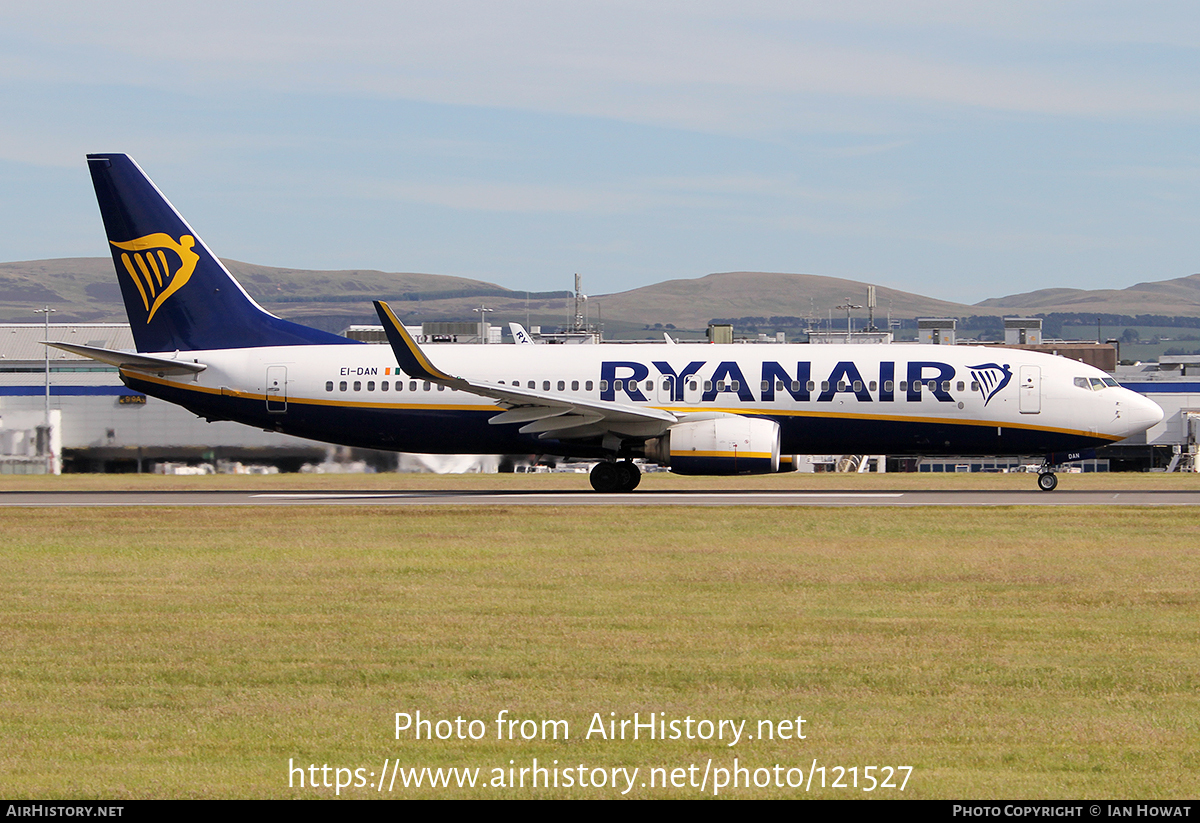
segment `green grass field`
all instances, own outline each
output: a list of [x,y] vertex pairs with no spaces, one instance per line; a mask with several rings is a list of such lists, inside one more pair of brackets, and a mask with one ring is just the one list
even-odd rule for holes
[[[803,797],[804,790],[775,786],[819,767],[807,796],[947,798],[1176,798],[1193,796],[1200,767],[1198,514],[1191,509],[463,508],[0,509],[1,794],[12,798],[333,797],[336,789],[308,786],[316,764],[318,781],[351,780],[341,797],[613,797],[612,768],[639,769],[630,797],[712,797],[715,769],[741,767],[771,786],[722,788],[724,797]],[[744,739],[608,740],[586,735],[591,719],[631,719],[635,712],[668,720],[745,720]],[[386,759],[389,766],[479,768],[478,788],[377,788]],[[483,740],[395,738],[395,714],[419,711],[423,719],[482,720]],[[606,787],[524,787],[508,788],[509,770],[531,766],[608,770]],[[567,720],[570,739],[496,740],[496,715],[504,709],[509,719]],[[866,791],[868,768],[912,766],[906,787]],[[799,717],[806,739],[757,740],[758,723]],[[422,481],[500,486],[496,478],[431,478]],[[305,769],[302,789],[288,763]]]

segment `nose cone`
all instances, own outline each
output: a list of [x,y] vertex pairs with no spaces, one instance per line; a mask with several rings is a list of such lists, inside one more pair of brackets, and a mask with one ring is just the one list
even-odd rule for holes
[[1164,419],[1164,412],[1158,404],[1146,397],[1130,390],[1124,390],[1124,395],[1119,402],[1119,411],[1122,433],[1127,437],[1142,432],[1159,423]]

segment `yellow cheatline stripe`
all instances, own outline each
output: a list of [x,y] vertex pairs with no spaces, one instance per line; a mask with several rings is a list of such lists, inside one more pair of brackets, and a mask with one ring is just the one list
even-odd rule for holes
[[434,366],[425,355],[386,303],[381,302],[384,311],[404,342],[410,353],[427,372],[442,380],[450,380],[454,378]]
[[[871,420],[912,423],[946,424],[1041,431],[1115,441],[1125,439],[1121,436],[1073,429],[1017,423],[1001,423],[990,421],[856,414],[845,413],[825,414],[819,412],[773,411],[742,409],[732,409],[653,407],[658,409],[680,414],[702,411],[714,411],[749,416],[777,417],[784,416],[799,416],[856,420]],[[370,408],[398,408],[457,410],[490,410],[499,406],[386,403],[377,403],[288,397],[286,402],[298,404]],[[178,389],[218,395],[222,393],[220,389],[196,385],[188,385],[161,378],[136,370],[121,369],[122,373],[133,379],[156,383]],[[232,391],[228,395],[251,399],[266,399],[266,395]]]
[[670,454],[673,459],[677,457],[724,457],[750,459],[770,459],[773,455],[769,452],[746,452],[724,451],[678,451],[672,450]]

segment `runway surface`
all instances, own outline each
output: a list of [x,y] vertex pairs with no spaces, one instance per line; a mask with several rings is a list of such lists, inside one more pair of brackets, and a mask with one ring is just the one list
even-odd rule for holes
[[582,490],[550,492],[532,491],[340,491],[323,492],[283,491],[214,491],[0,492],[0,507],[92,507],[337,506],[488,505],[519,506],[886,506],[895,507],[938,506],[1200,506],[1200,491],[1173,491],[1099,490],[1040,492],[1035,490],[1007,491],[653,491],[618,494],[603,494]]

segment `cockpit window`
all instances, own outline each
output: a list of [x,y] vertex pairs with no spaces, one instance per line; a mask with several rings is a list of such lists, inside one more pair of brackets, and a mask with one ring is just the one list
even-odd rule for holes
[[1100,391],[1107,387],[1119,387],[1118,382],[1114,378],[1078,377],[1074,377],[1073,382],[1076,387],[1096,391]]

